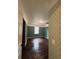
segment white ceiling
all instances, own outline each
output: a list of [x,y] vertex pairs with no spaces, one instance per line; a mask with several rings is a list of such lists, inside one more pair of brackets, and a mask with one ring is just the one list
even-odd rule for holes
[[55,4],[58,0],[23,0],[23,4],[24,12],[24,19],[27,20],[26,22],[31,25],[43,26],[47,24],[45,23],[48,23],[48,12]]

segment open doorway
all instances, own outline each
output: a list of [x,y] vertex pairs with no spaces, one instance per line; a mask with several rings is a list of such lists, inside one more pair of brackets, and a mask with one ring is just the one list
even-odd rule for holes
[[48,27],[32,26],[28,25],[27,25],[25,21],[23,19],[23,33],[22,46],[22,59],[48,59]]

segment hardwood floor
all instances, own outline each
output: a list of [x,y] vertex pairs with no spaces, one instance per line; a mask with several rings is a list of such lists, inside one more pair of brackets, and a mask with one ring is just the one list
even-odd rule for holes
[[38,37],[36,38],[32,38],[28,39],[27,44],[24,48],[23,46],[22,53],[22,59],[48,59],[48,40],[42,37]]

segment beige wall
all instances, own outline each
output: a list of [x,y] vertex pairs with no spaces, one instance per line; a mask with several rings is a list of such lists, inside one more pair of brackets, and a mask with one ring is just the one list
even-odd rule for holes
[[22,48],[21,43],[22,45],[22,32],[23,28],[22,30],[23,24],[23,16],[21,4],[21,0],[17,0],[19,1],[18,4],[19,4],[18,7],[18,59],[21,59]]
[[23,17],[21,5],[21,0],[19,0],[19,1],[18,5],[19,3],[18,8],[18,44],[21,45],[22,41],[22,33],[23,21]]
[[61,36],[60,31],[60,22],[61,12],[60,8],[61,9],[59,5],[56,9],[51,15],[48,20],[49,20],[49,59],[61,59],[61,41],[60,34]]

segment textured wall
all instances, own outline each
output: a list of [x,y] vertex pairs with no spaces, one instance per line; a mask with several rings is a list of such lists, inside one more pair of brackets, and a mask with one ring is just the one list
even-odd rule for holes
[[21,5],[21,0],[17,0],[19,1],[18,4],[19,4],[18,7],[18,59],[21,59],[21,54],[22,46],[21,48],[22,40],[22,33],[23,21],[23,17]]
[[21,45],[22,41],[22,33],[23,21],[23,17],[21,5],[21,0],[19,0],[19,1],[18,5],[19,3],[18,8],[18,44]]
[[49,59],[61,59],[61,41],[60,34],[61,36],[60,29],[60,22],[61,12],[60,8],[61,9],[59,5],[54,12],[53,12],[49,18]]

